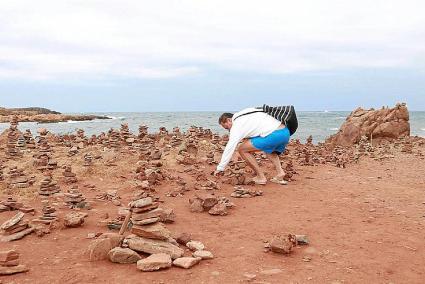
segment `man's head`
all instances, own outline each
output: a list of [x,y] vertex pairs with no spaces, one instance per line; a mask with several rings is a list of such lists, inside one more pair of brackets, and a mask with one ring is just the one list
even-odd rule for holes
[[228,130],[230,130],[232,126],[232,120],[233,114],[231,113],[223,113],[219,118],[219,124],[224,128]]

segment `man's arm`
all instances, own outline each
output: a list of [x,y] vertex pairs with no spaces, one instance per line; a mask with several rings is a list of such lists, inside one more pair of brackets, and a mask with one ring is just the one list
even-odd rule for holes
[[229,140],[226,146],[219,164],[217,167],[217,171],[224,171],[225,168],[231,159],[236,148],[239,142],[244,138],[244,134],[240,126],[234,124],[230,131]]

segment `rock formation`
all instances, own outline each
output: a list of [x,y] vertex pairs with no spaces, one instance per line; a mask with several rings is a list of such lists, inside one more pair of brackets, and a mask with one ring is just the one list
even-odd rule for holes
[[371,110],[365,110],[361,108],[358,108],[351,113],[343,124],[338,132],[327,139],[326,142],[332,145],[350,146],[359,142],[362,136],[365,136],[374,141],[379,143],[383,140],[390,139],[395,139],[410,135],[409,113],[405,103],[401,104],[397,104],[394,108],[383,108],[379,110],[369,109]]

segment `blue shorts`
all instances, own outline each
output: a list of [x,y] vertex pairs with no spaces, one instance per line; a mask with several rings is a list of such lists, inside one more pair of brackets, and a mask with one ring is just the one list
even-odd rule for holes
[[279,129],[264,137],[258,136],[249,139],[254,147],[269,154],[275,152],[279,154],[283,153],[289,141],[290,133],[287,127]]

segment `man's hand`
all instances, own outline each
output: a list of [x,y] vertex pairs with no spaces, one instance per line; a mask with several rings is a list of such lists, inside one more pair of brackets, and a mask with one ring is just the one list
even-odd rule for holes
[[224,171],[220,171],[216,170],[213,172],[213,175],[217,177],[222,176],[224,175]]

